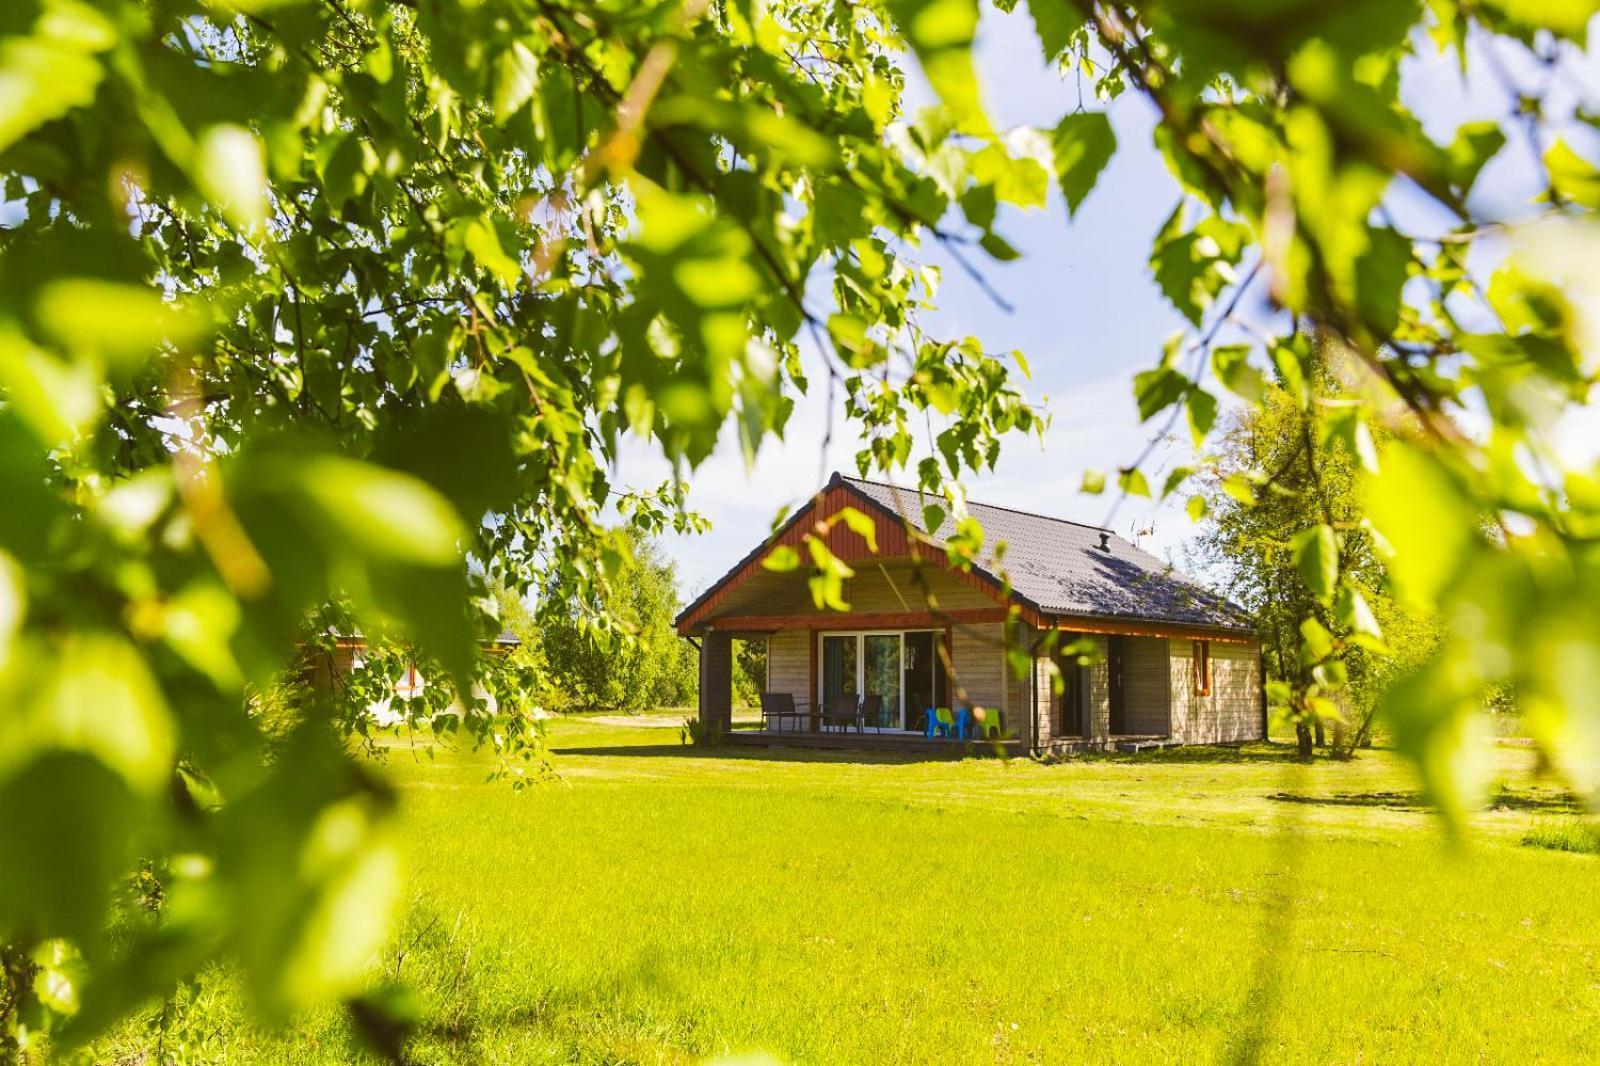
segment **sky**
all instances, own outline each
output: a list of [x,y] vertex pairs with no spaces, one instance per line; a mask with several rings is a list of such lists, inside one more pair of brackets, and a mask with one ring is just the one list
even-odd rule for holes
[[[1024,391],[1046,405],[1053,421],[1044,442],[1018,436],[1007,441],[995,472],[964,480],[970,499],[1105,525],[1115,494],[1088,496],[1078,492],[1084,470],[1127,466],[1155,434],[1156,423],[1140,425],[1132,389],[1133,374],[1157,364],[1164,340],[1187,323],[1164,299],[1146,266],[1152,238],[1177,201],[1178,189],[1151,141],[1155,110],[1132,90],[1109,106],[1119,150],[1075,218],[1070,220],[1056,190],[1046,210],[1026,213],[1007,208],[997,229],[1023,253],[1013,264],[985,263],[983,273],[1016,310],[1006,313],[954,267],[946,267],[938,314],[925,319],[934,335],[979,337],[989,353],[1021,349],[1034,372]],[[731,431],[710,459],[690,475],[690,505],[712,521],[710,533],[665,539],[664,549],[678,564],[681,591],[687,600],[708,586],[766,536],[779,509],[804,502],[835,469],[853,474],[858,437],[841,415],[826,455],[822,449],[827,393],[818,372],[810,396],[799,398],[784,440],[766,440],[748,468]],[[1028,18],[1007,16],[987,8],[978,38],[978,67],[987,106],[997,127],[1052,126],[1078,102],[1077,86],[1045,65]],[[1412,61],[1404,79],[1408,103],[1419,111],[1431,136],[1448,140],[1461,121],[1502,118],[1506,111],[1502,86],[1482,76],[1465,82],[1452,58]],[[1166,505],[1130,498],[1115,513],[1114,529],[1162,557],[1178,561],[1195,528],[1182,511],[1182,496]],[[1475,203],[1499,218],[1525,217],[1534,185],[1533,154],[1509,126],[1512,143],[1484,173]],[[621,483],[643,487],[670,473],[664,461],[641,445],[626,449],[616,474]],[[1450,220],[1411,210],[1402,193],[1395,204],[1404,224],[1421,232],[1443,232]],[[1161,448],[1145,474],[1157,486],[1162,470],[1193,454],[1186,441]],[[1580,447],[1600,440],[1600,423],[1589,417],[1569,434]],[[1600,84],[1592,54],[1564,93]],[[1271,314],[1270,308],[1247,298],[1239,312],[1249,319]],[[1534,74],[1505,56],[1515,76]],[[914,83],[913,102],[928,92]],[[935,249],[924,259],[942,262]]]

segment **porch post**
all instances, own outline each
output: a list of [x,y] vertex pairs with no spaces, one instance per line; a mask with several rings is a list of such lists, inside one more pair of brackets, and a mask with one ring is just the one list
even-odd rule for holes
[[700,658],[699,696],[698,713],[702,726],[713,727],[725,733],[731,730],[731,689],[732,639],[729,634],[709,631],[703,635]]

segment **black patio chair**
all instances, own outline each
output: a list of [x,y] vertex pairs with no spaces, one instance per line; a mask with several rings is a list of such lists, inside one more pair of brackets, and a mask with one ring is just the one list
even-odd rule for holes
[[854,694],[839,694],[823,716],[823,729],[836,728],[846,731],[854,724],[860,731],[862,719],[858,697]]
[[876,732],[882,732],[882,696],[877,694],[869,694],[862,700],[861,715],[860,720],[863,728],[869,725],[874,728]]
[[807,717],[808,713],[797,710],[792,693],[763,692],[760,696],[762,720],[762,730],[782,732],[784,721],[799,721]]

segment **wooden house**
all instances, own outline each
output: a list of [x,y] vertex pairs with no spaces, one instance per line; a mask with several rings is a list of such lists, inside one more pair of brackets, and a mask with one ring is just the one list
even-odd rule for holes
[[[985,531],[984,547],[967,566],[952,565],[944,546],[953,526],[948,517],[932,532],[920,529],[929,502],[916,491],[835,474],[824,490],[685,609],[677,619],[678,632],[700,646],[700,720],[736,743],[917,748],[950,743],[942,736],[926,739],[928,713],[943,707],[981,727],[993,743],[1017,753],[1169,743],[1208,744],[1254,741],[1265,736],[1266,714],[1259,640],[1242,610],[1109,530],[993,505],[967,505]],[[731,730],[731,663],[734,638],[766,640],[769,701],[796,713],[764,718],[761,730]],[[805,566],[780,573],[762,564],[781,545],[797,549],[804,561],[806,535],[820,536],[855,572],[845,583],[849,612],[821,610],[813,602]],[[837,517],[848,506],[868,516],[875,525],[876,548]],[[863,710],[852,727],[831,713],[852,703]]]

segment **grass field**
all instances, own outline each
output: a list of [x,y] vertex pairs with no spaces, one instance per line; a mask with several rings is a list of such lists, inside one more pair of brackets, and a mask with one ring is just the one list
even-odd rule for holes
[[[1377,750],[1351,763],[1289,761],[1282,746],[1089,758],[1051,766],[1022,761],[866,761],[841,753],[705,752],[681,747],[677,731],[575,718],[553,725],[552,781],[520,793],[484,781],[483,761],[447,752],[431,763],[395,749],[386,764],[402,790],[414,899],[381,970],[414,986],[428,1022],[411,1049],[416,1062],[678,1062],[763,1052],[782,1062],[1207,1062],[1258,1050],[1267,1062],[1593,1061],[1600,1042],[1600,858],[1523,844],[1523,837],[1575,838],[1579,816],[1559,791],[1535,778],[1526,748],[1494,747],[1500,789],[1463,850],[1448,848],[1399,759]],[[201,1056],[230,1061],[343,1061],[353,1053],[340,1016],[330,1010],[272,1036],[254,1031],[229,977],[216,973],[182,1011],[183,1025]],[[150,1030],[132,1025],[100,1049],[106,1059],[150,1048]]]

